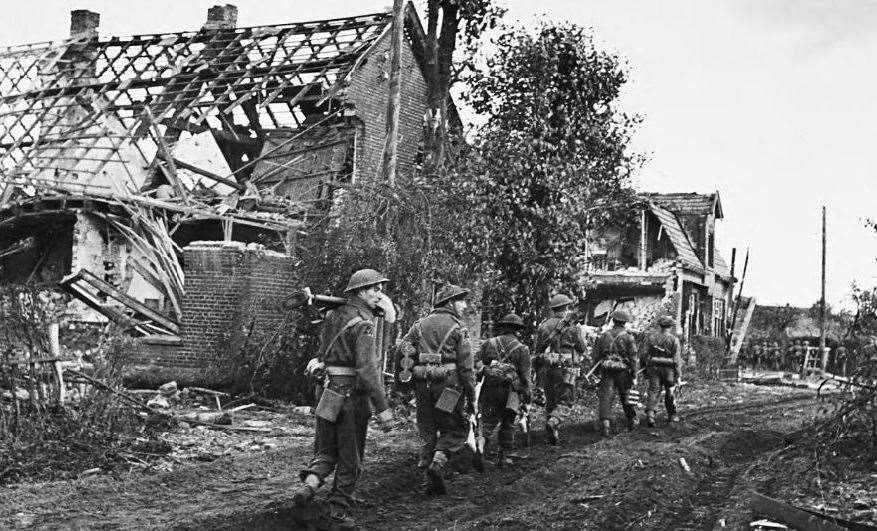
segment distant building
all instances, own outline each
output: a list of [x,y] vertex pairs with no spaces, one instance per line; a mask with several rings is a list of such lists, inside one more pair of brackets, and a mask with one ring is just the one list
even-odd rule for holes
[[645,329],[662,313],[675,316],[685,339],[697,334],[725,338],[730,325],[733,287],[736,280],[716,245],[716,222],[724,217],[719,192],[711,194],[683,193],[642,195],[642,209],[635,214],[636,221],[602,231],[590,238],[588,267],[583,275],[589,324],[601,324],[614,309],[625,309],[633,314],[636,328]]

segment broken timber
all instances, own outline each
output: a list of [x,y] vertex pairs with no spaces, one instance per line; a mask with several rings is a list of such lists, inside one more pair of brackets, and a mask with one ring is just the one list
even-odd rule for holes
[[[179,333],[179,325],[167,317],[125,294],[110,284],[98,278],[87,270],[80,270],[62,279],[60,285],[91,307],[115,322],[133,327],[144,335],[155,333],[162,333],[175,335]],[[100,296],[114,299],[130,311],[132,315],[127,315],[101,301]],[[83,284],[92,288],[90,291]]]

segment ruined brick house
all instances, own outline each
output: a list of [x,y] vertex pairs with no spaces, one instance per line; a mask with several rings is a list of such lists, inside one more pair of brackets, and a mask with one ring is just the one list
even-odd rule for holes
[[589,324],[602,324],[613,309],[624,309],[633,313],[635,328],[646,329],[660,313],[675,315],[681,334],[689,340],[694,334],[725,338],[731,318],[733,286],[736,280],[716,245],[716,222],[725,216],[718,191],[712,194],[682,193],[659,194],[655,193],[642,196],[644,207],[638,214],[636,222],[604,230],[590,238],[588,268],[583,277]]
[[[76,299],[70,306],[70,322],[118,322],[143,339],[137,364],[168,371],[178,379],[203,382],[206,370],[244,333],[254,311],[260,314],[251,336],[269,336],[281,321],[280,303],[294,288],[295,238],[311,219],[325,215],[337,203],[339,183],[377,178],[385,141],[390,59],[391,13],[244,28],[236,28],[237,8],[227,5],[212,7],[200,31],[104,38],[99,35],[99,14],[83,10],[73,11],[69,39],[0,49],[0,271],[0,282],[64,286]],[[423,55],[424,33],[412,4],[407,5],[401,61],[401,111],[398,173],[410,173],[417,166],[427,102]]]

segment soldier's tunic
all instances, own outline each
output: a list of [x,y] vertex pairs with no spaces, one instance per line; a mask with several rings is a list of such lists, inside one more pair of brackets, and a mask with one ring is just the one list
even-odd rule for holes
[[[671,417],[676,414],[675,399],[670,389],[676,384],[682,362],[680,339],[671,333],[658,332],[648,335],[644,345],[644,353],[645,375],[648,380],[648,397],[646,407],[647,414],[655,412],[661,393],[664,392],[664,401],[668,417]],[[675,365],[671,366],[659,362],[661,358],[671,358]]]
[[575,380],[580,370],[580,364],[586,350],[586,346],[576,324],[565,324],[561,327],[562,319],[558,317],[551,317],[542,322],[537,329],[535,344],[535,354],[541,356],[539,371],[539,376],[546,395],[546,414],[549,419],[556,418],[558,422],[563,420],[568,416],[575,397]]
[[[302,481],[309,474],[314,474],[322,480],[334,471],[335,475],[330,501],[347,508],[352,500],[356,482],[361,474],[368,421],[370,414],[369,400],[378,412],[388,409],[379,362],[375,349],[375,335],[374,316],[370,308],[359,298],[353,297],[345,304],[329,312],[324,321],[320,344],[321,360],[325,363],[328,381],[325,387],[346,396],[335,423],[318,417],[316,423],[315,454],[307,469],[301,472]],[[324,388],[318,386],[318,404]]]
[[[414,324],[402,341],[415,349],[418,355],[412,372],[414,376],[418,431],[422,441],[421,462],[430,462],[435,451],[450,453],[460,450],[465,444],[468,431],[468,423],[463,411],[464,404],[463,397],[474,402],[474,388],[473,357],[467,331],[459,315],[450,308],[443,307],[436,309],[428,316]],[[450,413],[436,408],[436,404],[446,387],[462,393]]]
[[626,369],[618,371],[610,371],[601,366],[600,370],[601,380],[598,390],[599,406],[599,417],[601,421],[611,420],[611,414],[613,394],[617,392],[625,413],[629,421],[636,417],[635,408],[627,403],[628,393],[632,385],[634,376],[638,370],[638,362],[635,341],[632,335],[621,326],[616,326],[602,334],[595,343],[593,354],[595,362],[617,357],[622,359],[627,365]]
[[511,449],[513,445],[514,427],[517,411],[507,408],[510,392],[517,393],[522,403],[528,401],[531,393],[530,384],[530,350],[512,334],[505,334],[483,342],[476,357],[476,362],[484,366],[484,380],[479,399],[479,408],[485,430],[490,434],[499,425],[498,441],[500,448],[506,450]]

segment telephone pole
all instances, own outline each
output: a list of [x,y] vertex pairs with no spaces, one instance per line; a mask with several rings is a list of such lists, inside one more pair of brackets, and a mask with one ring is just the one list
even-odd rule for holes
[[820,310],[820,341],[821,367],[824,372],[827,369],[828,355],[826,348],[825,313],[826,308],[825,299],[826,277],[826,208],[823,204],[822,209],[822,241],[821,264],[821,287]]

